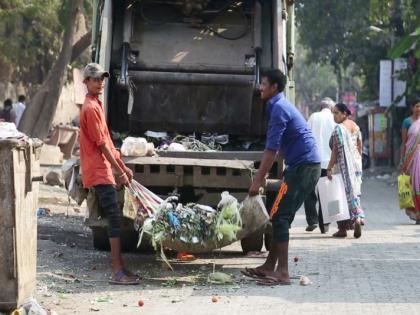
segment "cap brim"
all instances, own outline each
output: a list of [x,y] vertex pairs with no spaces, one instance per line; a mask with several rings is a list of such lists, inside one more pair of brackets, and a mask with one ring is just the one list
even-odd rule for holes
[[85,78],[89,77],[96,78],[100,78],[104,77],[109,78],[110,75],[109,72],[105,71],[103,71],[95,73],[95,75],[86,75]]
[[100,76],[103,77],[109,78],[110,75],[109,72],[105,71],[103,72],[102,72]]

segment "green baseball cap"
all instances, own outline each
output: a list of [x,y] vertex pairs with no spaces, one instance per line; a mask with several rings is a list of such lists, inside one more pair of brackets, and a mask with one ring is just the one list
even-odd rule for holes
[[99,64],[95,63],[88,63],[84,69],[83,74],[83,78],[85,79],[90,77],[91,78],[110,77],[109,72],[105,71]]

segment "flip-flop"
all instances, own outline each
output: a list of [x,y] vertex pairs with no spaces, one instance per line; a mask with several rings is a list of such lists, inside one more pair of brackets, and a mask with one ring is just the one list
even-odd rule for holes
[[[139,279],[130,279],[130,276],[127,275],[124,271],[125,270],[121,270],[117,272],[111,280],[109,280],[109,284],[116,285],[139,285],[140,283]],[[124,279],[125,277],[125,281]]]
[[266,276],[265,279],[260,279],[262,280],[255,282],[258,284],[256,285],[265,286],[269,286],[286,285],[291,285],[291,282],[282,281],[274,277],[268,276]]
[[250,272],[246,269],[244,270],[239,271],[245,276],[253,279],[263,279],[266,277],[264,276],[259,276]]
[[255,268],[251,268],[245,267],[245,271],[257,277],[260,277],[265,278],[266,276],[265,274],[259,271]]

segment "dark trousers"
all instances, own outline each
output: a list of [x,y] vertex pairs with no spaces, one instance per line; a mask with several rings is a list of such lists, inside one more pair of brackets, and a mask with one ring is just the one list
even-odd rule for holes
[[[314,189],[308,196],[305,201],[304,204],[306,219],[308,226],[313,225],[319,224],[319,226],[323,226],[324,224],[322,213],[321,205],[319,201],[319,197]],[[327,175],[327,170],[325,169],[321,169],[321,177],[326,177]],[[319,204],[319,208],[317,211],[317,202]]]
[[116,188],[110,184],[106,184],[104,185],[99,185],[95,186],[95,192],[97,196],[99,201],[99,205],[104,212],[108,220],[108,236],[111,238],[120,237],[121,231],[121,215],[120,210],[118,205],[117,194]]
[[319,164],[303,164],[291,169],[286,169],[284,176],[284,182],[280,188],[279,193],[275,201],[270,213],[273,229],[273,239],[276,241],[285,241],[289,240],[289,228],[294,219],[296,213],[306,199],[309,193],[313,191],[320,177],[321,169]]

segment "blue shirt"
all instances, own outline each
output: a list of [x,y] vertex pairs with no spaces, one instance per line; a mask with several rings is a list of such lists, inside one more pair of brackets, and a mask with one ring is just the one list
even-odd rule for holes
[[316,143],[311,131],[302,115],[285,97],[283,92],[272,97],[268,102],[267,112],[268,120],[268,124],[266,144],[266,149],[272,151],[282,151],[286,164],[289,168],[293,168],[301,164],[310,163],[320,163],[320,158],[317,150]]

